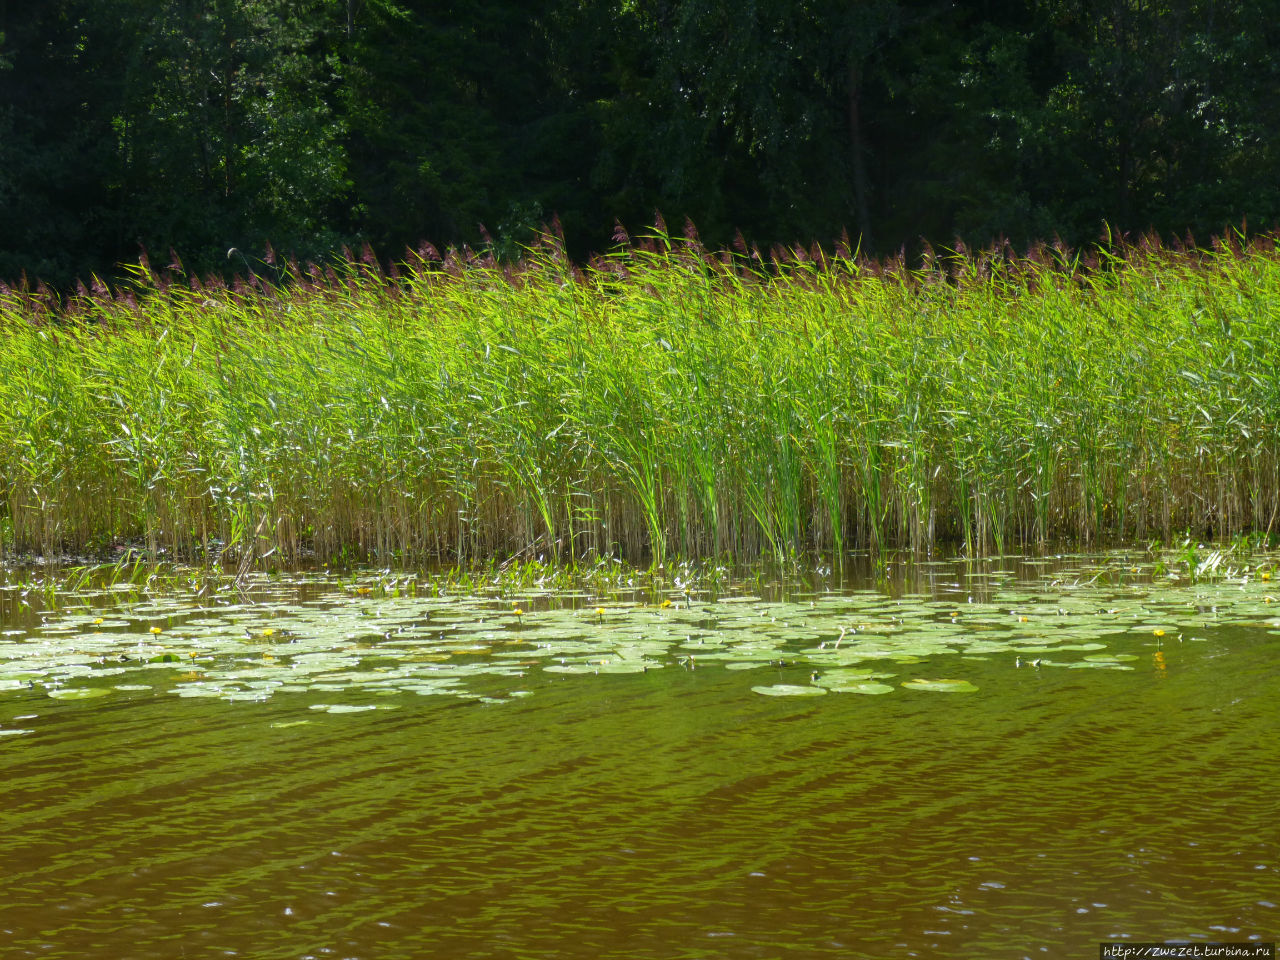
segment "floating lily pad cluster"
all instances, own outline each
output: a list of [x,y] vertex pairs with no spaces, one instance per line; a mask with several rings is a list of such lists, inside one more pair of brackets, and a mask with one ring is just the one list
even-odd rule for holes
[[714,597],[679,592],[655,602],[635,603],[530,590],[504,600],[482,595],[396,595],[375,583],[354,585],[316,576],[267,584],[250,595],[137,597],[102,590],[79,596],[74,608],[45,612],[40,624],[8,625],[0,633],[0,693],[35,689],[57,699],[88,699],[135,690],[245,702],[304,692],[326,695],[315,708],[337,713],[392,705],[388,697],[415,695],[506,701],[551,680],[665,670],[785,668],[785,682],[743,685],[766,697],[976,691],[964,672],[967,660],[999,660],[1010,668],[1133,670],[1141,652],[1199,640],[1218,625],[1246,623],[1280,636],[1280,608],[1266,583],[1245,578],[1204,583],[1103,583],[1096,573],[1108,564],[1096,560],[1030,584],[996,576],[973,601],[957,581],[934,595],[889,596],[878,590],[798,593],[782,601],[744,593]]

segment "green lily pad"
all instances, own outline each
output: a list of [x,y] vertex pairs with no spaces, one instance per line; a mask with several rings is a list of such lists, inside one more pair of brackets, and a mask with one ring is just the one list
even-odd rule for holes
[[99,687],[65,687],[46,691],[47,695],[52,698],[68,700],[79,700],[96,698],[108,695],[112,692],[111,688]]
[[225,691],[222,687],[197,683],[178,687],[172,692],[183,698],[217,698],[222,696]]
[[944,679],[917,679],[905,681],[901,684],[904,688],[927,691],[940,692],[976,692],[978,688],[966,680]]
[[836,686],[892,676],[894,674],[882,674],[868,668],[843,668],[826,670],[814,680],[817,685],[827,687]]
[[823,695],[828,692],[824,687],[784,684],[779,684],[768,686],[752,686],[752,692],[768,696],[804,696]]
[[[484,580],[448,588],[382,574],[351,579],[324,574],[250,575],[243,597],[226,590],[196,602],[180,588],[81,589],[82,605],[44,611],[40,623],[0,630],[0,697],[53,687],[59,700],[103,696],[107,676],[124,693],[155,684],[155,693],[252,701],[304,692],[333,691],[333,699],[401,698],[416,692],[501,702],[515,696],[504,689],[538,665],[572,683],[574,674],[635,672],[680,662],[749,671],[784,662],[819,671],[815,686],[831,692],[888,693],[889,679],[870,670],[917,670],[909,662],[946,674],[939,657],[1045,667],[1130,671],[1137,657],[1107,649],[1152,649],[1184,639],[1189,646],[1217,627],[1244,625],[1280,632],[1280,603],[1266,603],[1277,590],[1247,575],[1191,582],[1185,577],[1164,578],[1122,552],[1113,555],[1011,560],[1006,571],[996,563],[921,562],[957,589],[931,590],[923,582],[891,598],[877,588],[834,592],[828,587],[726,582],[709,590],[640,592]],[[907,689],[964,692],[971,684],[908,680]],[[141,670],[178,670],[170,677]],[[749,589],[760,595],[724,596]]]
[[376,705],[319,704],[313,704],[310,709],[323,710],[328,713],[350,713],[371,711],[377,709]]
[[596,674],[600,672],[601,666],[599,662],[592,663],[586,662],[548,665],[542,668],[545,673],[568,674]]
[[458,691],[442,686],[415,685],[402,687],[407,692],[414,693],[421,696],[442,695],[456,695]]
[[893,692],[893,687],[882,682],[862,682],[848,683],[828,688],[834,693],[851,693],[869,695],[881,695]]

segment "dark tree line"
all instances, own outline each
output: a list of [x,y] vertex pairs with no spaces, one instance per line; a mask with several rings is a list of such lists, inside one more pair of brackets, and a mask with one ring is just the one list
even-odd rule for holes
[[918,241],[985,243],[1002,236],[1019,245],[1057,234],[1070,243],[1088,242],[1103,229],[1206,235],[1231,224],[1273,227],[1280,211],[1280,0],[731,0],[9,0],[0,2],[0,279],[27,273],[62,285],[135,259],[139,248],[180,251],[190,269],[218,268],[230,247],[261,251],[268,242],[307,258],[366,241],[386,256],[420,240],[515,250],[537,226],[557,214],[575,253],[607,248],[615,219],[634,228],[652,222],[654,209],[697,223],[706,242],[726,245],[739,229],[752,241],[829,241],[845,229],[873,254]]

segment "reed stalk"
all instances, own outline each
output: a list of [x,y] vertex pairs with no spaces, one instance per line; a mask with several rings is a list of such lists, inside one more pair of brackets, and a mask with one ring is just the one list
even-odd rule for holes
[[578,270],[549,242],[506,268],[482,258],[410,259],[391,277],[361,260],[234,285],[138,270],[136,283],[58,302],[42,289],[0,289],[0,524],[7,552],[91,554],[125,540],[180,557],[293,561],[304,555],[455,562],[507,556],[574,561],[606,556],[657,562],[679,557],[761,557],[959,544],[973,553],[1192,535],[1217,538],[1280,529],[1280,256],[1268,238],[1202,250],[1135,244],[1094,263],[1059,249],[932,256],[921,269],[799,250],[773,255],[719,254],[658,234]]

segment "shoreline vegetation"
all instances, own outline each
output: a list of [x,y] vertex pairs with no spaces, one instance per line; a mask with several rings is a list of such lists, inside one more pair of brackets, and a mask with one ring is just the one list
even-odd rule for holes
[[473,562],[498,557],[644,562],[721,557],[742,560],[956,545],[973,554],[1190,536],[1219,539],[1280,530],[1280,256],[1275,237],[1225,238],[1208,250],[1147,241],[1079,254],[1060,247],[928,254],[920,267],[861,259],[851,248],[706,251],[691,228],[679,239],[659,229],[581,267],[549,235],[513,265],[464,250],[441,255],[428,245],[385,271],[368,250],[326,267],[278,261],[273,253],[234,282],[188,276],[175,256],[165,271],[141,262],[118,290],[97,282],[63,302],[42,287],[0,288],[0,545],[9,554],[100,554],[127,540],[178,558],[287,564],[301,558]]

